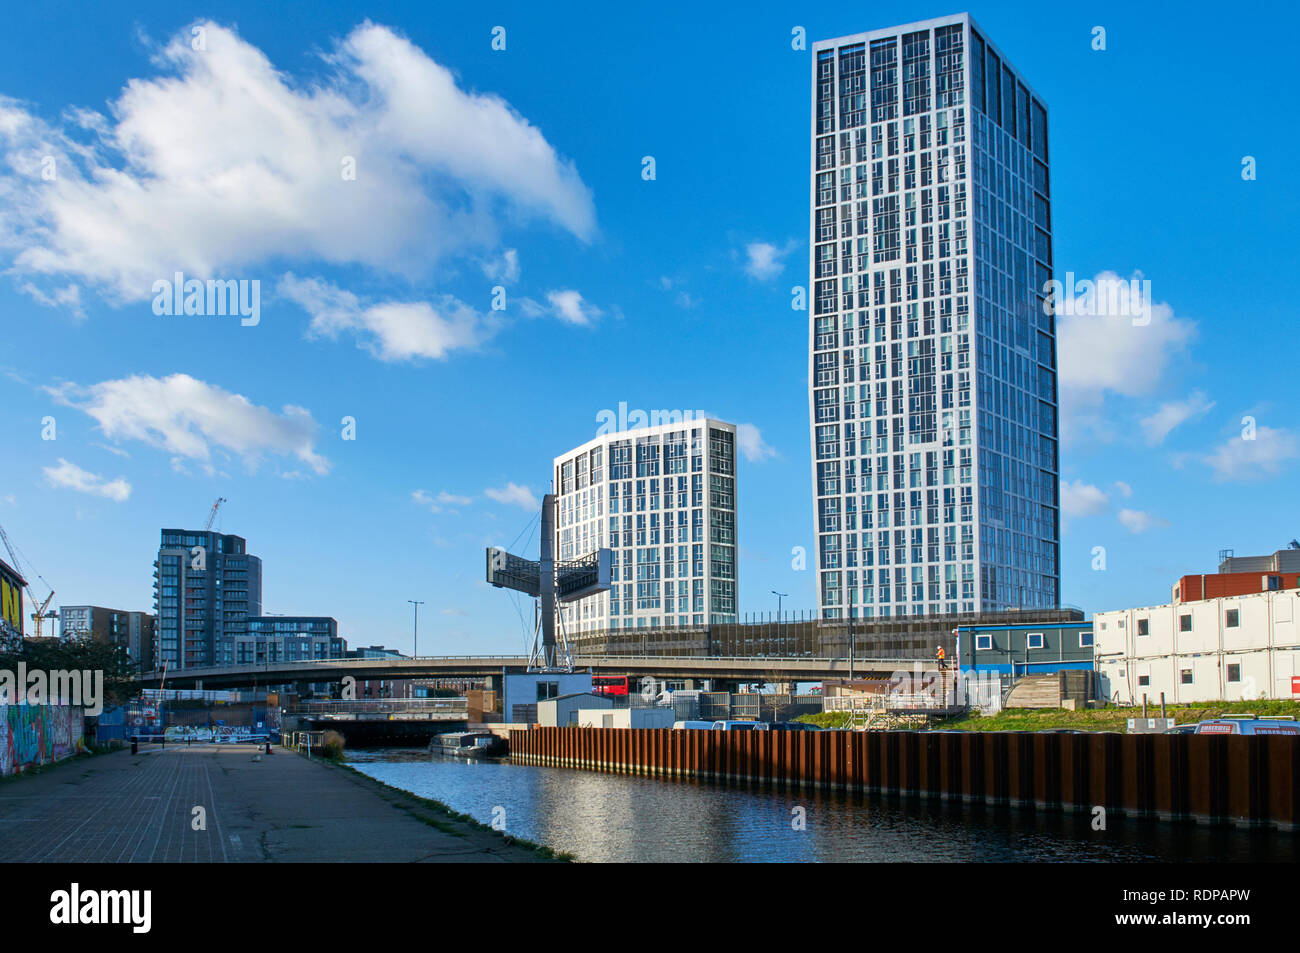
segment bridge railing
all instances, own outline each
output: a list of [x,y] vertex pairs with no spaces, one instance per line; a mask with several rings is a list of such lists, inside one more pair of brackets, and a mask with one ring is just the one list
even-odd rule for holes
[[299,701],[293,712],[300,714],[325,713],[392,713],[415,712],[468,712],[468,700],[463,697],[439,697],[433,698],[340,700],[319,700]]

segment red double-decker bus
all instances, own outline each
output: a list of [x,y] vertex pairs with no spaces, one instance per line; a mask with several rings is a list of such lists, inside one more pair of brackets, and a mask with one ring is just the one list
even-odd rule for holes
[[592,693],[597,695],[614,696],[627,696],[635,687],[635,680],[633,676],[592,675]]

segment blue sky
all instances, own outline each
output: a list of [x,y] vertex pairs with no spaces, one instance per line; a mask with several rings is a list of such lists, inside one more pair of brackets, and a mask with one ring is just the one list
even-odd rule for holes
[[[0,303],[7,452],[0,456],[0,522],[63,602],[150,609],[151,567],[161,526],[200,527],[214,497],[228,498],[217,523],[263,558],[266,611],[336,616],[349,643],[411,648],[410,598],[422,599],[421,650],[453,653],[518,651],[526,640],[512,600],[482,583],[483,546],[511,543],[531,519],[554,455],[593,437],[602,408],[703,409],[748,427],[739,478],[740,610],[750,612],[815,603],[813,572],[791,569],[791,548],[812,544],[804,312],[790,310],[791,287],[806,284],[809,53],[790,49],[795,25],[813,40],[959,11],[931,4],[754,5],[742,15],[668,3],[616,11],[592,4],[559,14],[525,4],[478,8],[373,2],[364,16],[325,4],[135,4],[134,10],[42,4],[8,11],[0,73]],[[1155,321],[1139,330],[1080,323],[1062,337],[1063,601],[1094,610],[1163,602],[1177,574],[1213,570],[1218,548],[1270,553],[1298,534],[1295,306],[1297,128],[1269,91],[1290,89],[1289,56],[1241,55],[1267,37],[1295,35],[1297,14],[1281,3],[1224,20],[1222,8],[1091,4],[1075,9],[989,2],[969,10],[1050,106],[1056,273],[1149,278]],[[260,320],[154,314],[151,282],[185,274],[261,281]],[[493,286],[506,288],[506,310],[491,311]],[[55,417],[56,440],[41,440],[43,417]],[[343,417],[356,419],[356,440],[341,439]],[[1092,50],[1094,26],[1106,28],[1106,50]],[[493,27],[505,27],[506,50],[492,50]],[[1255,157],[1256,179],[1242,179],[1243,156]],[[1092,569],[1095,546],[1106,547],[1106,570]],[[655,157],[655,179],[642,179],[642,157]],[[1242,440],[1244,416],[1255,419],[1255,440]],[[41,178],[44,156],[54,156],[55,179]]]

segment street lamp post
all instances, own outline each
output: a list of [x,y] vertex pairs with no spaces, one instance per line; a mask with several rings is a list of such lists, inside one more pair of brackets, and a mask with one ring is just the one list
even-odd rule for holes
[[783,631],[781,626],[782,620],[782,602],[783,598],[788,596],[788,594],[778,592],[774,589],[769,592],[778,596],[777,631],[776,637],[778,644],[777,654],[781,654],[784,644]]
[[771,593],[778,596],[778,617],[777,615],[778,624],[781,620],[781,613],[782,599],[788,596],[788,594],[781,593],[774,590],[770,590]]
[[418,657],[418,606],[424,604],[424,601],[410,600],[406,600],[414,606],[414,625],[413,648],[413,658]]

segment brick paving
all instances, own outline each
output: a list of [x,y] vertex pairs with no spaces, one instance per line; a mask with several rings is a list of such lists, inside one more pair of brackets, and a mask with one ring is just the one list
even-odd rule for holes
[[[362,861],[405,862],[492,862],[537,860],[531,850],[504,842],[495,832],[485,831],[435,813],[416,800],[363,777],[281,750],[255,761],[260,750],[249,745],[205,745],[142,748],[136,756],[127,751],[61,763],[35,775],[0,781],[0,860],[12,862],[297,862]],[[206,810],[205,829],[195,831],[192,823],[196,806]],[[439,829],[426,821],[453,827],[454,833]]]

